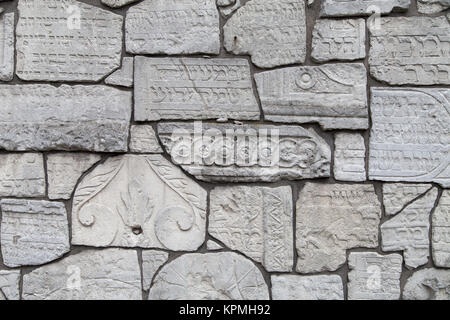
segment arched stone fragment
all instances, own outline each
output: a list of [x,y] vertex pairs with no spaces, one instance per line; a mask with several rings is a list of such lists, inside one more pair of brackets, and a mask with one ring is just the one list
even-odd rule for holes
[[23,277],[23,287],[22,298],[26,300],[142,300],[141,276],[137,254],[136,250],[130,250],[113,248],[102,250],[86,250],[67,257],[59,261],[34,270]]
[[403,291],[403,300],[450,300],[450,270],[446,270],[430,268],[426,268],[415,272],[407,281]]
[[440,199],[438,205],[432,215],[432,248],[433,260],[436,266],[446,268],[450,268],[450,190],[444,190]]
[[171,250],[194,251],[203,244],[205,237],[206,205],[207,192],[160,155],[125,155],[110,158],[104,163],[98,166],[81,181],[75,192],[72,213],[72,243],[78,245],[85,245],[99,247],[115,246],[126,247],[159,248]]
[[186,254],[164,266],[155,278],[154,283],[149,294],[149,300],[269,300],[268,287],[259,269],[249,260],[235,253],[227,252],[225,253]]

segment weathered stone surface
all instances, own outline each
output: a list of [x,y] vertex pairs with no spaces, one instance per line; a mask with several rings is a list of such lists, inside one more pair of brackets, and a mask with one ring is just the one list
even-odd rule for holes
[[254,95],[249,65],[246,59],[215,59],[193,58],[159,58],[135,57],[135,121],[170,119],[218,119],[259,120],[260,116],[259,106]]
[[275,300],[343,300],[344,296],[343,285],[341,277],[334,275],[301,276],[296,275],[271,275],[272,289],[272,299]]
[[424,194],[432,188],[432,184],[413,184],[391,183],[384,183],[383,186],[383,199],[385,210],[386,215],[391,216],[396,214],[400,212],[408,204],[420,196]]
[[127,142],[129,133],[129,124],[131,116],[131,93],[105,86],[73,86],[63,85],[59,87],[43,84],[36,84],[32,85],[0,85],[0,99],[2,103],[0,117],[0,148],[12,151],[39,150],[66,150],[70,151],[81,150],[103,152],[120,152],[128,150]]
[[164,266],[154,279],[154,284],[150,291],[149,300],[269,300],[268,288],[261,273],[255,265],[249,260],[235,253],[228,252],[226,253],[190,254],[186,254]]
[[381,14],[387,14],[393,11],[406,11],[410,6],[412,0],[323,0],[320,15],[322,17],[328,16],[329,17],[356,16],[368,16],[372,15],[374,11]]
[[68,221],[66,209],[64,203],[43,201],[29,200],[3,199],[0,203],[2,213],[1,230],[1,248],[4,264],[9,267],[13,267],[43,264],[57,259],[66,253],[70,250]]
[[348,275],[349,280],[348,287],[348,300],[398,300],[400,297],[400,280],[402,269],[402,264],[403,260],[402,256],[398,254],[380,255],[374,252],[352,252],[349,256],[349,267],[350,271]]
[[97,162],[101,160],[100,155],[85,153],[57,153],[55,154],[48,154],[47,159],[48,193],[48,198],[54,200],[57,199],[70,199],[76,184],[82,174],[90,168]]
[[119,8],[136,2],[141,0],[101,0],[102,4],[114,8]]
[[219,8],[220,13],[226,18],[230,16],[239,8],[242,6],[241,0],[217,0],[217,5]]
[[337,59],[340,60],[353,60],[362,59],[366,57],[365,43],[366,39],[366,24],[364,19],[355,19],[335,20],[326,19],[322,20],[317,20],[313,30],[312,47],[312,58],[317,61],[324,62]]
[[44,3],[39,0],[20,0],[18,4],[19,18],[16,30],[17,66],[16,73],[21,80],[56,81],[98,81],[116,69],[120,66],[123,33],[122,32],[123,20],[122,16],[110,12],[82,2],[73,0],[48,0]]
[[4,8],[1,8],[0,6],[0,13],[1,15],[4,11]]
[[206,205],[207,194],[205,190],[187,177],[176,167],[159,155],[126,155],[110,158],[83,178],[75,192],[72,213],[72,244],[100,247],[112,246],[154,248],[185,251],[194,251],[202,245],[205,239]]
[[334,175],[336,180],[347,181],[353,181],[357,182],[366,180],[365,157],[365,153],[366,153],[364,137],[358,133],[338,133],[335,135],[334,168]]
[[294,261],[293,250],[293,228],[292,224],[293,216],[292,191],[290,187],[280,187],[276,188],[262,187],[236,186],[238,187],[217,187],[210,192],[209,234],[223,243],[230,249],[239,251],[258,262],[262,263],[269,272],[287,272],[292,271]]
[[[14,13],[8,13],[0,16],[0,81],[12,81],[14,74],[14,29]],[[4,10],[0,8],[0,15],[2,12]]]
[[142,299],[141,278],[138,257],[135,250],[118,249],[113,248],[104,250],[86,250],[77,254],[69,256],[60,261],[41,267],[24,276],[22,297],[26,300],[138,300]]
[[372,88],[371,110],[373,123],[370,138],[369,176],[371,180],[419,182],[436,182],[445,187],[450,187],[450,130],[448,125],[450,118],[448,107],[450,99],[450,90],[434,88]]
[[382,247],[383,251],[395,251],[404,250],[405,266],[412,268],[427,264],[429,255],[429,244],[430,214],[437,198],[438,192],[438,188],[434,188],[429,191],[421,198],[413,202],[397,215],[381,225],[381,229]]
[[270,121],[304,123],[317,122],[325,129],[365,129],[369,128],[367,96],[366,92],[367,76],[365,66],[359,63],[351,64],[341,63],[343,64],[330,64],[319,66],[294,67],[264,72],[255,75],[257,85],[263,108],[265,119]]
[[408,279],[404,288],[403,295],[403,300],[450,300],[450,270],[443,270],[428,268],[417,271]]
[[371,29],[369,62],[371,75],[375,78],[393,85],[411,84],[416,85],[425,85],[450,84],[450,55],[448,35],[450,31],[449,17],[408,17],[380,18],[380,28]]
[[214,0],[146,0],[128,10],[126,18],[126,50],[131,53],[138,54],[192,54],[196,53],[219,54],[220,50],[220,39],[219,14]]
[[169,254],[163,251],[155,250],[144,250],[142,253],[142,264],[143,286],[143,290],[149,290],[153,279],[156,273],[161,266],[166,263],[169,257]]
[[131,130],[130,151],[138,153],[163,153],[163,151],[156,136],[154,129],[149,125],[132,125]]
[[207,250],[211,251],[215,251],[223,249],[223,247],[218,243],[214,241],[210,240],[208,240],[207,243]]
[[417,9],[419,13],[428,14],[432,14],[440,12],[445,10],[449,8],[450,6],[450,1],[446,0],[441,0],[443,1],[437,0],[417,0]]
[[45,196],[46,185],[44,167],[44,162],[42,154],[34,153],[26,153],[22,154],[0,154],[0,197],[41,197]]
[[296,246],[298,255],[297,272],[306,273],[329,271],[334,271],[346,262],[346,250],[358,247],[374,248],[378,246],[378,228],[381,215],[381,207],[373,186],[361,184],[330,184],[306,183],[297,201]]
[[440,199],[438,205],[433,213],[432,218],[432,250],[433,260],[436,266],[441,267],[450,268],[450,190],[444,190]]
[[270,182],[285,179],[295,180],[330,176],[331,158],[330,146],[312,129],[305,129],[299,126],[244,125],[198,123],[162,123],[157,126],[161,142],[171,156],[174,163],[179,164],[188,172],[200,180],[211,181],[253,182],[258,181]]
[[0,270],[0,300],[19,300],[20,298],[19,294],[20,270]]
[[238,55],[243,55],[250,54],[253,63],[257,66],[263,68],[268,68],[296,63],[304,63],[306,55],[306,27],[305,4],[303,0],[279,0],[275,2],[272,0],[252,0],[237,10],[224,26],[224,45],[226,50]]
[[133,86],[134,66],[134,58],[130,57],[124,57],[122,61],[122,68],[116,71],[107,78],[105,79],[105,83],[111,85],[115,85],[125,87],[131,87]]

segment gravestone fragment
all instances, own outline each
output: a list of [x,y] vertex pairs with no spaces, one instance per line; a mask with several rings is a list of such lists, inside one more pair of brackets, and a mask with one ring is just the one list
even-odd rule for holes
[[335,136],[334,168],[334,175],[336,180],[345,181],[352,181],[357,182],[366,180],[365,157],[366,152],[364,138],[360,133],[337,133]]
[[[12,81],[14,74],[14,43],[15,39],[14,34],[14,13],[7,13],[0,16],[0,46],[1,50],[0,55],[0,81]],[[1,8],[0,7],[0,15],[4,9]]]
[[446,270],[430,268],[426,268],[415,272],[407,281],[403,293],[403,300],[450,300],[450,270]]
[[19,289],[20,283],[20,274],[21,274],[20,270],[0,270],[0,300],[20,300],[20,293]]
[[432,184],[414,184],[392,183],[384,183],[382,189],[383,187],[383,199],[385,210],[386,215],[391,216],[396,214],[400,212],[405,206],[411,202],[424,194],[432,188]]
[[275,300],[344,300],[344,293],[342,279],[336,275],[319,275],[311,276],[289,275],[271,275],[272,289],[272,299]]
[[163,153],[163,151],[156,136],[154,129],[149,125],[131,125],[131,133],[130,146],[129,148],[131,152],[142,153]]
[[163,251],[155,250],[143,250],[142,253],[142,264],[143,286],[143,290],[149,290],[153,279],[156,273],[161,266],[166,263],[169,257],[169,254]]
[[124,57],[122,61],[122,65],[121,69],[118,70],[105,79],[105,83],[111,85],[113,85],[125,87],[132,87],[134,79],[133,80],[134,68],[134,58],[130,57]]
[[450,268],[450,190],[446,189],[443,192],[439,201],[438,205],[432,215],[432,250],[433,260],[436,266],[446,268]]

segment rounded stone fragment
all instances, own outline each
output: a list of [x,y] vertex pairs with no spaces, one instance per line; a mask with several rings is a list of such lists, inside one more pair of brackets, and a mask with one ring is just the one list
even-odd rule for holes
[[450,270],[444,270],[431,268],[427,268],[415,272],[407,281],[403,291],[403,300],[450,300]]
[[154,283],[150,291],[149,300],[269,300],[268,288],[261,273],[255,265],[249,260],[235,253],[227,252],[225,253],[186,254],[164,266],[155,278]]

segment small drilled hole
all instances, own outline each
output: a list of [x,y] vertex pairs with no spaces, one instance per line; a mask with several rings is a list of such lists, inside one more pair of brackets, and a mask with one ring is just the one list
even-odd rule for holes
[[143,232],[142,228],[139,226],[140,227],[136,227],[132,228],[132,232],[136,235],[142,234]]

